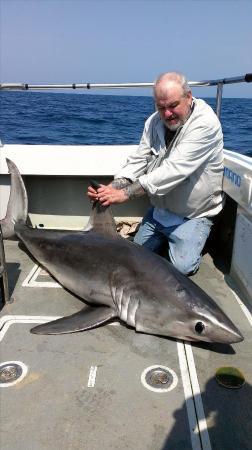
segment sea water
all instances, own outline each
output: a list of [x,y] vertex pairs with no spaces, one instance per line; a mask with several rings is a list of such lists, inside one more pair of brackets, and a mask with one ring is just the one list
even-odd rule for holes
[[[105,95],[60,93],[36,92],[24,92],[2,91],[0,95],[0,137],[3,143],[9,144],[13,143],[20,144],[85,145],[104,145],[137,144],[141,137],[144,123],[148,116],[155,111],[155,107],[152,96]],[[225,149],[252,156],[252,99],[240,98],[223,98],[221,120],[223,129]],[[215,98],[206,98],[206,102],[215,109]]]

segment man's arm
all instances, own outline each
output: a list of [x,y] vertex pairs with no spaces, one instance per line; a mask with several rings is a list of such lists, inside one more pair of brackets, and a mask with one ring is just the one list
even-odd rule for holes
[[132,181],[126,178],[119,178],[114,180],[111,184],[112,187],[116,189],[123,189],[125,193],[129,200],[130,199],[137,198],[142,196],[145,195],[145,191],[141,185],[139,181],[132,183]]
[[125,193],[129,200],[130,199],[138,198],[146,194],[145,190],[144,189],[139,181],[136,181],[135,183],[129,184],[124,188],[123,189]]
[[121,189],[115,188],[112,185],[112,183],[107,186],[103,185],[95,191],[90,185],[88,191],[88,195],[90,199],[94,201],[98,199],[103,206],[108,206],[112,204],[116,204],[123,203],[131,199],[137,198],[145,195],[145,191],[139,182],[139,181],[134,182],[136,183],[129,184]]
[[117,178],[113,180],[112,183],[110,183],[111,186],[116,189],[122,189],[126,187],[127,186],[133,182],[130,179],[126,178]]

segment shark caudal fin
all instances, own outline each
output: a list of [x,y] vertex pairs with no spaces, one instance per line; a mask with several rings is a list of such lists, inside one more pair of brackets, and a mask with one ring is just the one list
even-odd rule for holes
[[[103,235],[112,237],[113,236],[118,236],[115,222],[110,206],[102,206],[98,200],[93,203],[92,210],[90,216],[89,221],[84,231],[94,231],[98,233]],[[93,188],[97,190],[100,186],[100,184],[94,180],[90,180],[90,183]]]
[[15,237],[15,231],[14,229],[15,223],[20,222],[26,223],[28,214],[28,202],[26,190],[25,186],[20,173],[18,169],[14,163],[10,159],[6,158],[6,160],[11,178],[11,185],[9,201],[8,202],[6,215],[4,219],[0,220],[0,224],[2,229],[3,237],[6,239],[10,239]]

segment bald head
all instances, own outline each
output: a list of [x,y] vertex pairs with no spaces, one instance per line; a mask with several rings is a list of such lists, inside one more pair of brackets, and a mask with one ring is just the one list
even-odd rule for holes
[[162,73],[157,79],[155,82],[154,87],[154,95],[156,98],[156,93],[168,91],[170,88],[175,87],[179,90],[181,90],[181,94],[185,95],[189,92],[191,92],[186,78],[183,74],[176,72],[165,72],[167,73]]

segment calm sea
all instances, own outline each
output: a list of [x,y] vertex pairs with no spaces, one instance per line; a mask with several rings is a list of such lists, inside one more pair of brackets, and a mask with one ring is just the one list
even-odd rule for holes
[[[4,143],[33,144],[72,144],[76,145],[107,144],[137,144],[141,137],[144,121],[154,110],[154,105],[151,97],[135,96],[73,94],[26,92],[6,92],[0,92],[0,137]],[[224,134],[225,148],[244,154],[252,156],[252,99],[236,99],[223,99],[221,120]],[[215,104],[215,99],[209,97],[206,101],[214,108]]]

